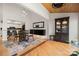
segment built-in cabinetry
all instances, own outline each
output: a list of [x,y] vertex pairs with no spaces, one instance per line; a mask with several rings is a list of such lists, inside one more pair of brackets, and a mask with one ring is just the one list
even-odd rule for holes
[[54,40],[57,41],[65,42],[69,42],[69,17],[65,17],[63,18],[59,18],[55,19],[55,36]]

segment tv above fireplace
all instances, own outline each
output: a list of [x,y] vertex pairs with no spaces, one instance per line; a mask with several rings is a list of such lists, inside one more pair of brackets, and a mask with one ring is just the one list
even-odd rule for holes
[[30,34],[42,35],[46,35],[45,34],[46,31],[44,30],[32,29],[30,30]]

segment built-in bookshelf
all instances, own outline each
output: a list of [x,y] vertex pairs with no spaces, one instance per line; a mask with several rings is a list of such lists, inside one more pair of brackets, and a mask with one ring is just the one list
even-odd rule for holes
[[63,18],[59,18],[55,19],[55,36],[54,40],[58,41],[67,42],[69,41],[69,17],[65,17]]

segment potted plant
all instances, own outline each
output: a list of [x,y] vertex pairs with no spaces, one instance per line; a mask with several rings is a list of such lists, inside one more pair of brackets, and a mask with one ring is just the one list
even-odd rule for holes
[[78,56],[79,55],[79,51],[75,51],[69,56]]
[[55,37],[55,35],[50,35],[50,40],[53,40]]

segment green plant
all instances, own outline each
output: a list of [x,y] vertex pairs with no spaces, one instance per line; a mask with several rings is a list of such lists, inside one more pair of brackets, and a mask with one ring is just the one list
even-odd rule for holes
[[77,53],[75,54],[79,55],[79,51],[75,51],[72,53]]
[[50,39],[52,36],[54,39],[55,35],[50,35]]
[[55,35],[50,35],[50,37],[55,37]]
[[79,51],[72,51],[74,52],[70,55],[73,56],[78,56],[79,55]]

